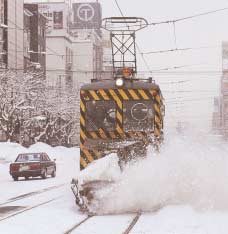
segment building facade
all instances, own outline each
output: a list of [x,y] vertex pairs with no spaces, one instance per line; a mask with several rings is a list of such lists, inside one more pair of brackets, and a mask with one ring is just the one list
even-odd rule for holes
[[214,109],[212,117],[212,132],[217,134],[221,133],[222,129],[222,115],[221,110],[222,112],[221,105],[221,98],[219,97],[215,97],[214,100]]
[[228,42],[223,42],[222,45],[222,74],[220,82],[220,93],[219,97],[216,97],[214,101],[214,109],[212,121],[212,128],[213,132],[220,133],[225,137],[228,138]]
[[5,57],[6,53],[4,46],[4,36],[5,38],[4,34],[6,33],[5,30],[4,26],[5,24],[5,16],[4,18],[5,13],[4,0],[0,0],[0,69],[5,69],[6,67]]
[[48,20],[46,32],[46,79],[49,85],[53,85],[64,86],[68,84],[79,85],[83,83],[88,83],[92,78],[100,79],[102,74],[103,64],[103,53],[101,31],[101,8],[100,4],[96,2],[88,3],[83,2],[81,3],[74,3],[72,4],[70,0],[66,1],[62,0],[44,2],[40,0],[26,0],[25,2],[31,2],[38,4],[38,9]]
[[27,51],[24,55],[25,59],[25,70],[37,70],[46,73],[46,27],[47,19],[44,15],[39,12],[39,9],[38,4],[25,4],[24,7],[24,51]]
[[24,68],[24,31],[24,14],[23,1],[19,0],[5,0],[4,3],[4,25],[7,25],[4,29],[3,37],[4,39],[4,43],[3,48],[6,53],[3,60],[6,65],[7,68],[10,69],[14,70],[17,72],[23,72]]
[[110,32],[106,30],[103,30],[102,33],[102,38],[103,56],[103,68],[102,79],[111,79],[113,76],[113,70],[112,53],[112,46],[110,36]]
[[90,82],[91,79],[101,79],[102,71],[102,52],[103,54],[101,37],[96,34],[96,31],[90,30],[78,30],[76,35],[76,31],[74,29],[73,46],[74,59],[73,68],[73,78],[74,82],[76,82],[81,85],[82,84]]
[[[31,2],[38,5],[38,9],[39,13],[43,14],[47,19],[46,32],[46,80],[48,85],[55,86],[57,85],[63,87],[67,84],[71,82],[73,78],[72,71],[73,54],[72,47],[72,41],[70,35],[69,27],[70,23],[70,1],[50,1],[46,3],[39,0]],[[29,3],[32,1],[27,0],[24,2]]]
[[102,15],[102,11],[100,3],[96,2],[78,2],[72,4],[72,19],[70,31],[74,39],[73,46],[74,53],[75,57],[74,64],[74,79],[80,83],[88,83],[92,79],[101,79],[102,75],[103,65],[103,55],[102,38],[101,27]]

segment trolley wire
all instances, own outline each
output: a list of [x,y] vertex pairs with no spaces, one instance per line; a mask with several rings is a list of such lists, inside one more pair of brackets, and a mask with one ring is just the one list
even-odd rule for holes
[[[183,21],[190,20],[195,18],[199,18],[200,17],[209,15],[228,10],[228,7],[223,7],[225,8],[221,8],[213,10],[200,13],[198,13],[188,16],[178,18],[174,19],[167,20],[154,22],[148,22],[147,26],[153,26],[165,24],[170,24]],[[117,4],[116,1],[117,0],[114,0],[118,8],[121,13],[122,11],[117,1]],[[121,26],[116,27],[112,26],[114,27],[110,27],[114,29],[117,28],[121,28]],[[15,29],[17,28],[8,27],[6,29]],[[145,26],[145,24],[136,25],[137,26]],[[69,29],[69,27],[64,27],[61,29]],[[20,28],[19,30],[25,30],[21,28]],[[122,26],[125,28],[127,27]]]
[[144,52],[141,54],[146,55],[153,54],[164,53],[175,52],[180,51],[184,51],[197,50],[206,49],[219,48],[222,46],[218,45],[216,46],[208,46],[194,47],[178,48],[163,50],[152,51]]
[[[176,47],[175,49],[171,49],[166,51],[150,52],[146,53],[141,53],[141,55],[145,63],[145,57],[144,59],[143,54],[159,53],[170,52],[182,50],[188,50],[191,48],[178,49],[177,46],[177,40],[176,27],[176,23],[187,20],[200,17],[205,16],[223,11],[228,10],[228,7],[223,7],[225,8],[222,8],[210,11],[205,12],[192,15],[185,17],[169,20],[157,22],[151,22],[146,25],[151,26],[152,26],[164,24],[172,24],[173,26],[174,39],[175,47]],[[115,0],[117,6],[123,17],[123,13],[117,1],[118,0]],[[140,53],[140,50],[139,51]]]
[[[165,24],[171,24],[183,21],[189,20],[200,17],[205,16],[212,14],[218,13],[219,12],[228,10],[228,7],[226,7],[222,8],[213,10],[200,13],[195,14],[188,16],[174,19],[161,21],[155,22],[148,22],[147,26],[155,26]],[[145,24],[141,24],[139,25],[134,25],[137,26],[146,26]],[[120,9],[119,9],[120,11],[122,10]],[[118,8],[120,8],[119,6]],[[115,1],[116,3],[116,0]]]

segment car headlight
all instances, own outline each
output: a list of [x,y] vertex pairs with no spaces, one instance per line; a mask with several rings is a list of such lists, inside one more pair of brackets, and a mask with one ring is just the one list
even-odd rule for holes
[[116,81],[116,86],[120,87],[124,85],[124,81],[123,78],[117,78]]

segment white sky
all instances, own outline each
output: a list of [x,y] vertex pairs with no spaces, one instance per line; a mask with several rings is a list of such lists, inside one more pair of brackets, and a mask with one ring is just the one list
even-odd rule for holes
[[[191,47],[202,47],[213,46],[213,48],[193,50],[160,54],[144,55],[145,58],[151,70],[155,70],[169,67],[191,65],[183,68],[153,74],[154,79],[161,85],[166,102],[167,121],[176,124],[176,122],[186,120],[190,123],[195,123],[201,128],[210,127],[213,108],[213,97],[219,95],[219,82],[221,75],[221,42],[228,40],[228,28],[226,31],[226,22],[228,22],[228,9],[217,13],[175,23],[177,44],[175,45],[173,25],[169,24],[150,26],[137,34],[137,42],[142,52],[170,49]],[[170,1],[164,0],[142,0],[138,1],[128,0],[117,0],[125,16],[137,16],[146,18],[150,22],[157,22],[167,20],[171,20],[223,8],[228,7],[228,0],[219,0],[215,1],[209,0],[174,0]],[[114,0],[98,0],[102,5],[103,13],[103,17],[120,16],[120,13],[116,5]],[[139,54],[138,57],[138,70],[145,71],[147,69]],[[169,82],[178,82],[183,80],[187,82],[174,84]],[[72,0],[72,2],[82,2],[79,0]],[[200,74],[199,71],[206,71]],[[192,71],[190,73],[185,71]]]

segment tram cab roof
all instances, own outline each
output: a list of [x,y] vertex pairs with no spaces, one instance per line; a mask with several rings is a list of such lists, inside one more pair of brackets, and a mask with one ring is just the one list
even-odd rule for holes
[[119,89],[117,88],[126,89],[143,89],[145,90],[152,89],[160,91],[160,87],[156,84],[147,80],[133,79],[135,80],[125,80],[124,83],[125,84],[121,87],[117,87],[114,79],[112,80],[98,80],[89,84],[86,84],[81,87],[82,90],[90,90],[109,89]]

